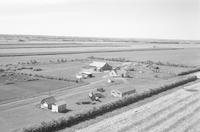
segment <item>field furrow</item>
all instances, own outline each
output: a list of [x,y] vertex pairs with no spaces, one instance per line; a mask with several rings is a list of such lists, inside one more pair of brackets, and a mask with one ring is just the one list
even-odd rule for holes
[[[138,115],[138,121],[135,121],[136,118],[133,116],[129,123],[131,124],[127,126],[120,130],[120,132],[122,132],[130,128],[139,126],[140,125],[144,122],[148,122],[152,120],[154,118],[159,116],[170,109],[172,109],[174,105],[177,105],[184,102],[185,100],[189,100],[192,96],[188,96],[190,97],[186,97],[179,100],[173,103],[174,99],[172,102],[169,102],[170,103],[169,106],[162,107],[162,106],[164,103],[160,104],[158,104],[159,108],[157,108],[158,111],[154,110],[149,111],[145,111],[145,113],[143,112],[144,113],[140,113],[143,115]],[[167,103],[168,103],[169,100],[167,101],[164,102]],[[155,110],[156,108],[157,107],[153,107]],[[140,118],[143,117],[143,119]],[[146,115],[148,114],[149,116]],[[136,122],[133,122],[134,121]]]
[[[136,123],[138,124],[133,124],[129,127],[131,128],[130,131],[134,130],[137,131],[147,131],[152,129],[150,128],[153,128],[159,125],[160,125],[169,119],[173,117],[178,113],[182,112],[183,111],[187,108],[198,103],[199,99],[199,96],[192,96],[192,98],[187,99],[181,101],[183,102],[178,102],[173,104],[169,107],[168,107],[162,111],[158,111],[153,115],[149,117],[151,117],[150,120],[147,116],[148,119],[146,120],[142,120],[144,121],[139,123],[141,124]],[[124,130],[126,130],[125,128]]]
[[176,111],[176,113],[174,113],[170,114],[170,116],[165,118],[165,121],[163,121],[159,124],[156,124],[153,128],[148,130],[148,131],[153,132],[159,132],[166,131],[168,129],[173,129],[173,125],[181,120],[184,120],[184,118],[189,116],[192,113],[194,113],[200,110],[200,105],[199,101],[200,100],[196,101],[197,100],[193,101],[191,105],[187,106],[185,106],[183,110],[182,107],[180,111]]
[[182,118],[181,118],[175,123],[168,128],[163,131],[166,132],[174,132],[178,131],[181,132],[185,132],[189,130],[191,130],[191,128],[195,128],[194,127],[198,122],[199,124],[200,118],[200,108],[198,107],[194,110],[196,111],[191,112],[190,114],[186,115]]

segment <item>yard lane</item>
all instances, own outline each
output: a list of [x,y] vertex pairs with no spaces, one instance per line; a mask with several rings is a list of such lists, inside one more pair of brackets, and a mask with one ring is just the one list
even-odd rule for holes
[[100,122],[83,129],[76,131],[79,132],[111,132],[109,131],[116,132],[169,132],[173,132],[180,131],[178,132],[191,131],[198,132],[200,125],[199,126],[200,120],[200,83],[197,83],[186,87],[168,95],[161,97],[149,103],[137,108],[128,111],[110,118],[104,120]]

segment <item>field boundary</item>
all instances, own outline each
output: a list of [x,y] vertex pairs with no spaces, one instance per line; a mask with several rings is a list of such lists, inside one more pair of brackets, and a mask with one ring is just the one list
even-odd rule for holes
[[0,54],[0,57],[6,57],[21,56],[34,56],[49,55],[55,55],[70,54],[76,54],[91,53],[99,53],[114,52],[120,52],[135,51],[146,51],[159,50],[157,51],[162,50],[172,50],[185,49],[183,48],[143,48],[139,49],[139,48],[137,49],[127,49],[111,50],[102,50],[86,51],[76,51],[60,52],[48,52],[32,53],[10,53]]

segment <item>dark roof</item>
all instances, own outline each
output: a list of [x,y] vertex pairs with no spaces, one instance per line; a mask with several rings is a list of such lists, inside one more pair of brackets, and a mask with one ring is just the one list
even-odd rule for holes
[[52,104],[56,102],[56,101],[55,97],[51,96],[49,97],[48,97],[42,100],[41,103],[42,104],[46,102],[48,104]]
[[63,101],[59,101],[55,103],[55,104],[59,106],[62,105],[66,105],[66,102],[62,100]]

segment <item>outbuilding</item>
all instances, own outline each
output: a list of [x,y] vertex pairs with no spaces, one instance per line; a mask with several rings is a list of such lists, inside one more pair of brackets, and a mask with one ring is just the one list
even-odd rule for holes
[[52,112],[59,112],[59,113],[67,111],[66,110],[66,103],[63,101],[58,101],[60,102],[56,102],[56,103],[52,105]]
[[126,78],[130,77],[129,74],[128,70],[124,69],[121,69],[119,70],[114,69],[110,71],[109,76],[114,77],[121,77]]
[[85,77],[93,77],[93,74],[89,71],[82,71],[81,74]]
[[93,76],[92,72],[88,71],[84,71],[80,72],[80,73],[76,75],[76,78],[80,80],[83,78],[84,78],[84,79],[93,77]]
[[106,71],[112,70],[112,66],[111,66],[106,62],[97,62],[95,61],[90,64],[88,65],[93,68],[94,68],[95,71],[101,71],[99,72]]
[[43,108],[48,109],[52,109],[52,105],[56,103],[56,99],[52,96],[48,97],[42,100],[40,104],[40,107]]
[[123,86],[120,88],[113,88],[111,91],[111,95],[115,97],[120,97],[120,98],[125,96],[130,95],[136,92],[137,91],[133,88],[123,87]]

